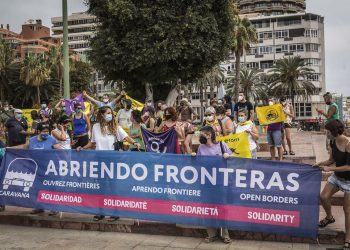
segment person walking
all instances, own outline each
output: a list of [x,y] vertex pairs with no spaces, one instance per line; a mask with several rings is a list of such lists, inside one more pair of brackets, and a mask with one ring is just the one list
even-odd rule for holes
[[79,147],[83,147],[89,143],[89,134],[91,131],[91,126],[89,117],[87,115],[83,114],[82,106],[79,102],[74,105],[75,112],[72,117],[73,133],[73,148],[75,149]]
[[[88,144],[82,147],[81,146],[77,147],[78,152],[83,149],[108,150],[114,150],[118,151],[121,149],[120,142],[126,141],[130,144],[135,146],[138,150],[142,146],[129,136],[118,123],[114,114],[111,107],[107,106],[104,106],[99,109],[97,116],[97,123],[93,125],[92,131],[92,135],[91,139]],[[95,215],[93,219],[97,221],[104,219],[105,216],[101,215]],[[119,217],[112,217],[108,220],[113,221],[120,219]]]
[[[294,111],[292,104],[288,103],[285,96],[283,96],[279,99],[286,117],[286,120],[284,121],[282,131],[283,129],[282,139],[283,155],[288,155],[288,151],[290,155],[295,155],[295,153],[292,149],[291,134],[292,124],[292,120],[295,116]],[[285,140],[287,143],[289,151],[286,150],[286,145]]]
[[[331,147],[328,160],[317,163],[313,166],[319,167],[326,172],[333,171],[333,174],[329,177],[326,185],[323,189],[320,196],[321,204],[326,213],[326,217],[319,222],[319,227],[325,227],[330,224],[335,222],[335,218],[333,216],[331,204],[331,199],[334,194],[340,190],[340,191],[344,192],[344,197],[343,208],[345,216],[345,240],[344,249],[350,249],[350,139],[344,135],[345,126],[339,119],[335,119],[326,123],[326,130],[330,132],[335,139],[335,140],[331,142]],[[334,164],[336,166],[330,166]]]
[[[224,142],[216,142],[216,133],[212,126],[205,126],[200,129],[200,135],[199,140],[200,144],[198,148],[197,153],[192,153],[192,156],[221,156],[225,159],[229,158],[232,152]],[[215,228],[208,228],[207,231],[208,236],[205,238],[205,242],[208,243],[218,240],[219,238],[218,232],[219,230]],[[232,243],[227,229],[222,229],[222,238],[223,242],[227,244]]]

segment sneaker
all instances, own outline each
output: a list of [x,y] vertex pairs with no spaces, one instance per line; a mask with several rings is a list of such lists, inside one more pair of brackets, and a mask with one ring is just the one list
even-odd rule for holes
[[120,219],[120,217],[111,217],[107,220],[110,222],[112,222],[116,221]]
[[0,205],[0,212],[3,212],[5,209],[5,205]]
[[33,211],[29,214],[37,214],[44,213],[44,210],[42,209],[36,209],[32,210]]
[[94,221],[99,221],[103,219],[104,219],[105,216],[103,215],[95,215],[93,218]]
[[219,239],[219,237],[218,236],[214,236],[212,237],[206,237],[204,241],[206,243],[210,243],[215,241]]
[[56,211],[51,211],[47,214],[50,216],[54,216],[58,214],[60,212]]

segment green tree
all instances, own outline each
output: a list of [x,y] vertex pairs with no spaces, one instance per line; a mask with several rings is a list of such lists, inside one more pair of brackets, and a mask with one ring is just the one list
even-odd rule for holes
[[10,88],[8,77],[12,69],[16,54],[16,51],[9,46],[4,40],[0,39],[0,97],[1,101],[5,101],[5,96],[9,96],[11,92],[11,86]]
[[79,92],[88,89],[92,80],[92,67],[87,63],[81,61],[77,61],[75,62],[74,63],[74,67],[70,72],[70,77],[71,91],[75,92]]
[[47,61],[44,56],[45,55],[37,54],[30,54],[23,62],[20,73],[20,80],[21,80],[26,84],[36,88],[37,94],[37,103],[40,104],[40,86],[44,84],[46,81],[50,79],[50,76],[51,70],[47,63]]
[[276,80],[271,84],[271,89],[275,96],[287,95],[291,97],[293,106],[294,108],[295,98],[297,96],[302,96],[306,99],[313,94],[317,93],[317,89],[313,83],[308,80],[311,75],[313,74],[314,70],[308,67],[304,63],[304,61],[301,57],[298,56],[294,57],[287,57],[276,61],[274,67],[269,71],[270,75]]
[[[90,58],[94,67],[105,75],[108,80],[122,80],[129,84],[137,85],[139,89],[145,87],[148,95],[152,97],[152,85],[161,84],[167,84],[173,86],[169,94],[177,94],[176,88],[179,83],[185,84],[201,77],[219,63],[227,58],[231,43],[233,19],[230,7],[234,0],[179,0],[175,1],[157,0],[152,1],[138,0],[88,0],[90,14],[96,15],[101,24],[96,35],[91,41],[91,47]],[[155,91],[164,91],[163,87],[156,87]]]
[[54,75],[54,79],[55,77],[59,82],[60,86],[59,91],[59,95],[63,97],[63,66],[64,62],[63,57],[63,51],[62,46],[53,46],[51,47],[50,47],[49,51],[45,53],[45,59],[47,62],[48,67],[49,67]]
[[240,79],[241,89],[244,93],[247,98],[255,101],[258,100],[264,100],[268,98],[267,93],[267,86],[262,81],[263,76],[264,78],[264,73],[256,69],[249,69],[245,67],[241,69],[240,74]]
[[257,43],[257,36],[255,27],[252,24],[246,17],[242,18],[236,13],[234,20],[233,32],[232,43],[232,51],[235,55],[235,82],[233,91],[235,99],[237,101],[240,88],[241,57],[245,52],[245,51],[249,49],[252,43]]

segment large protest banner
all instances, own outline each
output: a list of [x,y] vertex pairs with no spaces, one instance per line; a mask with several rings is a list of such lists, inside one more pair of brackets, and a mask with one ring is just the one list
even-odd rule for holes
[[200,225],[208,227],[221,227],[238,230],[274,233],[315,238],[318,230],[319,198],[321,171],[307,165],[236,158],[225,160],[218,156],[200,156],[195,157],[183,155],[129,152],[101,151],[29,150],[8,149],[5,155],[0,174],[0,204],[39,208],[60,211],[108,215],[174,223]]
[[259,124],[262,125],[272,124],[273,123],[284,122],[286,118],[284,111],[283,113],[283,108],[281,104],[275,104],[275,105],[259,107],[256,108],[256,112],[259,120]]
[[252,154],[251,154],[248,136],[249,135],[245,132],[241,132],[243,133],[238,133],[226,136],[218,137],[217,136],[217,141],[221,141],[225,142],[232,152],[234,157],[245,158],[252,158]]
[[166,131],[167,132],[155,133],[151,132],[144,128],[141,128],[142,138],[147,152],[160,153],[170,153],[179,154],[180,150],[176,132],[174,128],[172,128]]

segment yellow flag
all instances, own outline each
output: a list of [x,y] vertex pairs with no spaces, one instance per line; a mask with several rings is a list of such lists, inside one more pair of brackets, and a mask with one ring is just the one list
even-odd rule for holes
[[252,158],[248,137],[248,134],[245,132],[241,132],[243,133],[239,133],[221,137],[216,137],[217,141],[222,141],[226,143],[233,153],[234,158],[235,157],[244,158]]
[[144,105],[140,102],[134,99],[127,95],[126,94],[126,99],[130,100],[132,103],[132,108],[133,110],[137,110],[141,111],[143,109]]
[[84,102],[84,109],[83,114],[88,115],[90,114],[91,104],[88,102]]
[[31,111],[36,110],[34,109],[22,109],[23,113],[23,115],[26,119],[29,127],[31,127],[33,121],[31,115]]
[[283,108],[281,104],[276,104],[274,105],[261,107],[257,107],[256,110],[257,115],[259,120],[260,125],[264,125],[281,122],[284,122],[286,118],[285,115],[284,111],[283,113]]

